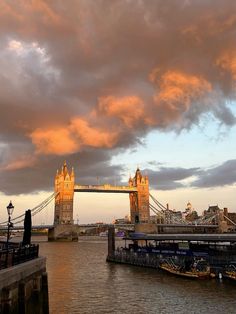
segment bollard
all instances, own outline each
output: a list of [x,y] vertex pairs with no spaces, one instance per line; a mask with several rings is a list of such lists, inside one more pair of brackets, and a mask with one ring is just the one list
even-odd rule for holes
[[108,232],[108,256],[109,258],[114,257],[115,247],[115,232],[114,225],[113,227],[109,227]]

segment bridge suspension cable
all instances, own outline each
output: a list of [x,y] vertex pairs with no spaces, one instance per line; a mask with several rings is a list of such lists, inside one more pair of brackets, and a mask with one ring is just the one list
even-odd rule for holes
[[164,213],[159,210],[151,204],[149,204],[149,207],[155,214],[164,218]]
[[236,226],[236,223],[226,216],[224,214],[223,217],[235,226]]
[[159,208],[159,210],[151,204],[150,205],[150,209],[155,212],[154,210],[155,210],[159,213],[154,213],[160,216],[160,214],[162,218],[164,218],[165,223],[169,223],[184,224],[188,224],[188,222],[181,218],[174,216],[169,209],[159,202],[155,197],[150,194],[149,194],[152,200]]
[[168,210],[167,207],[166,207],[163,205],[150,194],[149,195],[156,205],[163,210]]
[[[31,209],[31,216],[34,216],[43,210],[58,194],[58,192],[55,192],[52,194],[46,199],[38,205]],[[24,219],[25,213],[24,213],[10,220],[15,223],[13,224],[18,224],[24,221]],[[1,222],[0,225],[3,225],[8,223],[8,219],[7,221]]]

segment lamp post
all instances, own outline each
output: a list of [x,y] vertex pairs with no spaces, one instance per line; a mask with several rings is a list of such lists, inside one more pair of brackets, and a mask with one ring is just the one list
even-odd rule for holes
[[12,212],[13,214],[14,206],[12,204],[11,200],[8,206],[7,205],[8,220],[7,237],[6,250],[7,248],[6,257],[6,268],[8,265],[8,257],[9,247],[10,231],[10,227],[12,227],[11,218]]

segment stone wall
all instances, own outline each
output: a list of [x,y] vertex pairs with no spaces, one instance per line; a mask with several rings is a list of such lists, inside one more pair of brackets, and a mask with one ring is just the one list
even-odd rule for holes
[[0,271],[0,313],[18,313],[22,314],[26,313],[26,303],[34,293],[42,292],[43,298],[43,313],[47,314],[49,312],[48,305],[48,289],[46,267],[46,257],[39,257],[30,261],[22,263],[18,265],[4,269]]

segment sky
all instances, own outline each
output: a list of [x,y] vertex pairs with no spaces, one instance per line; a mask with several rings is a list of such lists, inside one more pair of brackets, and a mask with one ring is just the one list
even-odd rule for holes
[[[171,209],[184,210],[188,200],[200,214],[211,205],[218,204],[220,208],[228,207],[229,211],[236,212],[235,190],[236,184],[236,25],[236,2],[232,0],[112,0],[71,0],[67,2],[62,0],[2,1],[0,3],[0,209],[0,221],[6,218],[6,207],[11,199],[15,207],[13,217],[37,205],[53,192],[55,172],[67,161],[69,169],[74,166],[77,184],[127,184],[129,176],[133,176],[137,167],[149,177],[151,193],[163,204],[169,203]],[[74,205],[74,220],[82,222],[109,221],[129,215],[129,201],[127,195],[116,195],[76,193]],[[35,217],[35,223],[52,223],[54,206],[52,202],[41,216]]]

